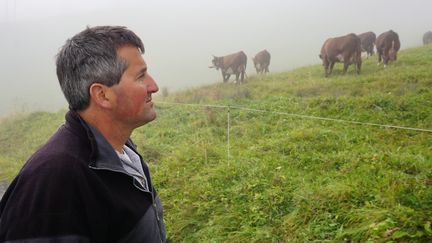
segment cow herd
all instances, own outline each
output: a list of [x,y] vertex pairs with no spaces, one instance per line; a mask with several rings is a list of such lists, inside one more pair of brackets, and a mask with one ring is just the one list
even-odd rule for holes
[[[240,76],[240,83],[243,83],[246,73],[247,56],[243,51],[239,51],[239,52],[223,56],[218,57],[213,55],[212,66],[209,67],[217,70],[221,69],[222,77],[224,82],[227,82],[232,74],[236,74],[236,82],[238,82]],[[271,56],[267,50],[263,50],[258,53],[252,58],[257,74],[261,74],[269,72],[269,67]]]
[[424,45],[431,44],[432,44],[432,31],[430,31],[426,32],[423,36],[423,43]]
[[397,58],[397,53],[400,48],[400,42],[398,34],[392,30],[388,31],[383,33],[376,37],[375,33],[370,31],[358,35],[351,33],[347,35],[339,37],[330,38],[325,41],[321,49],[319,56],[322,60],[326,78],[330,75],[336,62],[344,63],[343,74],[345,74],[350,64],[354,64],[356,69],[357,74],[360,74],[361,66],[362,62],[361,53],[365,51],[367,57],[374,55],[374,45],[378,56],[378,64],[383,62],[385,68],[390,61],[395,61]]
[[[343,75],[347,72],[349,65],[354,64],[357,74],[360,74],[362,62],[362,52],[366,52],[366,58],[373,55],[375,47],[378,58],[378,65],[382,62],[385,68],[391,62],[397,60],[397,53],[400,48],[400,42],[398,34],[392,30],[382,33],[377,37],[375,33],[371,31],[363,33],[357,35],[352,33],[343,36],[328,38],[322,46],[319,57],[322,61],[325,78],[331,75],[335,63],[339,62],[344,64],[343,71]],[[236,83],[240,79],[240,83],[244,82],[247,60],[246,54],[242,51],[221,57],[213,56],[212,64],[211,68],[221,69],[223,81],[227,82],[232,74],[236,74]],[[269,67],[271,56],[267,50],[263,50],[258,53],[252,58],[257,74],[261,74],[269,72]],[[423,45],[432,44],[432,31],[428,31],[423,36]]]

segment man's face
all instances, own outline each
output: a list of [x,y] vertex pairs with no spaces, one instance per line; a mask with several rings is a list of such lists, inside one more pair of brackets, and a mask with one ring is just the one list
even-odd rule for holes
[[112,86],[113,91],[115,94],[115,109],[114,107],[115,119],[120,121],[125,125],[133,129],[143,125],[155,119],[156,117],[156,113],[153,108],[152,97],[150,96],[158,91],[158,87],[156,83],[147,71],[147,66],[137,47],[131,46],[125,46],[118,49],[117,52],[118,56],[127,61],[128,67],[122,75],[119,84]]

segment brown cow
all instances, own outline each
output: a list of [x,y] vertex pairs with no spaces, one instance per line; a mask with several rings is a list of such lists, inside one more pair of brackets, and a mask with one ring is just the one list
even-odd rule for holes
[[358,35],[358,38],[359,36],[361,42],[361,46],[362,52],[366,52],[367,54],[367,56],[372,56],[374,53],[374,45],[376,38],[376,34],[373,32],[369,31]]
[[378,63],[379,65],[383,59],[384,65],[385,68],[389,61],[393,61],[397,60],[397,52],[398,52],[400,48],[400,44],[399,37],[397,33],[391,30],[388,31],[383,33],[378,36],[376,40],[376,45],[378,57]]
[[271,57],[270,53],[266,50],[263,50],[256,54],[254,58],[252,58],[257,74],[261,74],[269,72],[269,69],[268,69],[270,62]]
[[212,61],[213,66],[210,66],[210,68],[216,68],[216,70],[222,69],[221,70],[224,83],[225,82],[227,82],[232,74],[236,74],[236,81],[237,83],[240,75],[240,83],[243,83],[244,79],[245,71],[246,70],[247,58],[246,54],[242,51],[239,52],[235,53],[224,56],[219,57],[213,56],[214,57]]
[[319,56],[322,60],[325,71],[325,77],[327,77],[332,73],[333,67],[336,62],[340,62],[344,63],[343,73],[346,74],[349,64],[356,64],[355,66],[358,74],[360,73],[362,61],[361,58],[361,49],[360,38],[352,33],[347,35],[339,37],[331,38],[327,39],[324,43],[321,49],[321,52]]
[[426,32],[423,36],[423,43],[424,45],[431,44],[432,42],[432,31],[430,31]]

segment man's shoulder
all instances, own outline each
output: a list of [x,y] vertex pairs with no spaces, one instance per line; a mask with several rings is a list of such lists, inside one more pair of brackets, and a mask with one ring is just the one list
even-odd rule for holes
[[49,141],[41,147],[28,159],[21,172],[33,173],[37,172],[42,173],[45,171],[54,171],[57,173],[66,172],[70,173],[77,169],[87,167],[89,162],[86,160],[91,152],[88,147],[88,142],[67,131],[63,126],[49,139]]

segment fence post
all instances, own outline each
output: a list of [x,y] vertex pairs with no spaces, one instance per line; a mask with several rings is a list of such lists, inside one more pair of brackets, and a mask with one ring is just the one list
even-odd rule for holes
[[228,106],[227,119],[227,161],[229,167],[230,165],[230,106]]

